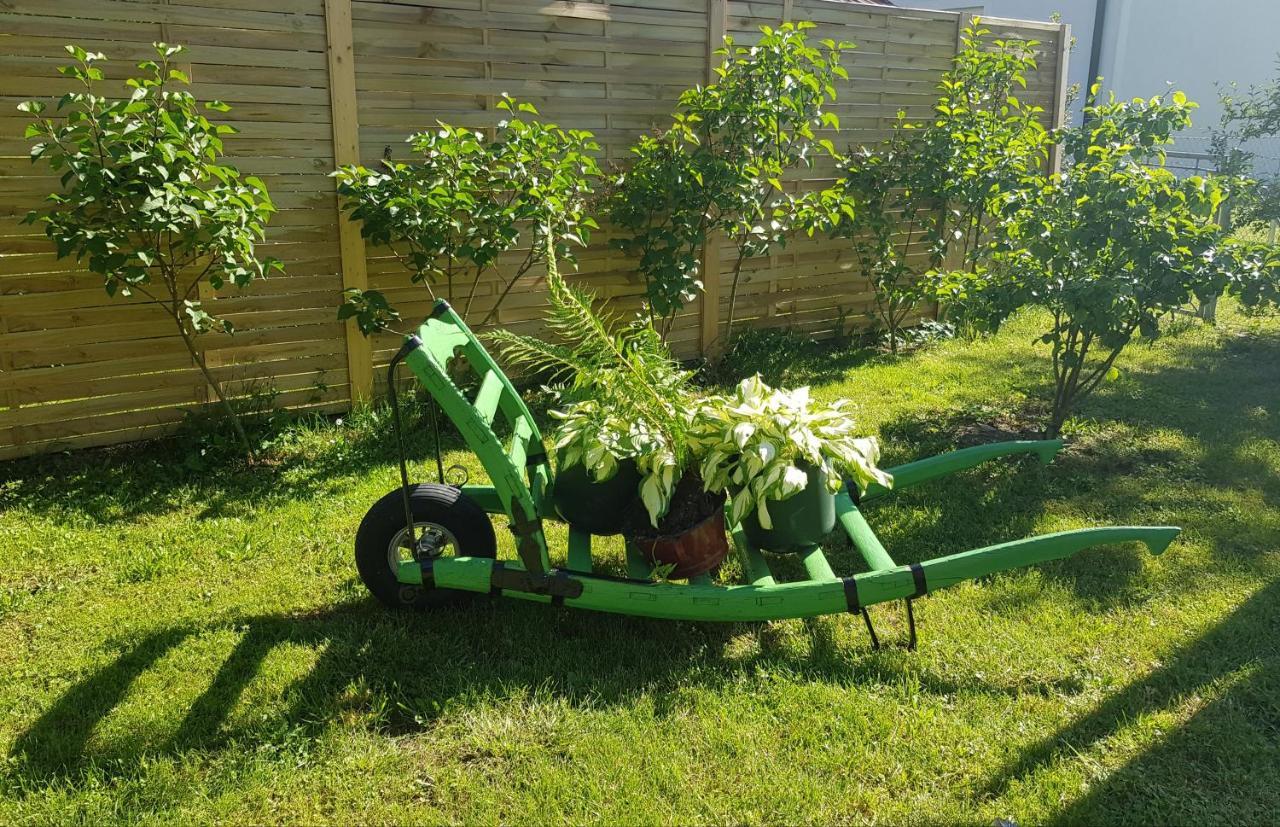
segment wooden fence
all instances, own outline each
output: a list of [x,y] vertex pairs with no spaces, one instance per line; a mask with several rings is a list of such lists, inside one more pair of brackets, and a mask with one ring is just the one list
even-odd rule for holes
[[[157,39],[188,46],[183,58],[198,97],[229,102],[228,121],[242,131],[227,141],[228,155],[243,173],[262,176],[279,207],[261,252],[284,260],[287,274],[204,299],[238,328],[234,335],[207,334],[201,343],[216,374],[237,394],[259,383],[275,388],[278,405],[334,412],[374,393],[375,376],[397,344],[391,336],[364,338],[335,319],[343,287],[369,286],[384,290],[408,317],[425,314],[428,300],[384,251],[366,248],[357,228],[339,217],[331,171],[334,165],[404,154],[406,137],[440,120],[489,129],[502,117],[493,104],[503,92],[533,103],[550,121],[595,132],[606,161],[623,161],[635,136],[666,124],[679,91],[711,78],[722,36],[749,43],[762,25],[805,19],[819,24],[813,36],[855,41],[857,48],[845,62],[851,77],[839,90],[840,144],[883,138],[899,110],[926,117],[968,19],[960,14],[858,5],[832,0],[539,0],[56,0],[3,0],[0,17],[0,458],[141,439],[164,432],[211,396],[164,314],[138,300],[107,298],[98,278],[54,256],[46,239],[19,220],[57,186],[55,178],[29,163],[17,101],[58,96],[69,86],[56,72],[69,42],[108,54],[107,78],[124,79]],[[863,321],[871,296],[843,244],[798,238],[777,254],[747,263],[736,314],[744,326],[787,326],[819,336]],[[1039,70],[1029,83],[1028,99],[1046,108],[1046,122],[1062,119],[1069,31],[1057,24],[985,19],[993,37],[1038,39]],[[692,357],[715,346],[723,334],[731,259],[714,243],[705,251],[706,295],[680,316],[671,336],[677,355]],[[638,305],[641,281],[609,243],[607,227],[579,257],[579,277],[621,306]],[[497,313],[499,325],[536,331],[545,306],[537,273],[531,273]],[[495,282],[482,285],[475,305],[484,313],[496,297]],[[807,177],[819,180],[831,170],[817,167]]]

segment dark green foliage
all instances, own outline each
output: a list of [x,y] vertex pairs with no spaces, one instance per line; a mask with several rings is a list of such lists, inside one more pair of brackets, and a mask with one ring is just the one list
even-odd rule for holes
[[[548,233],[559,258],[572,260],[573,246],[585,245],[597,223],[586,213],[599,168],[592,154],[600,149],[589,131],[566,130],[552,123],[521,118],[520,113],[538,114],[531,104],[519,103],[504,95],[497,107],[509,113],[491,141],[478,131],[439,122],[438,128],[408,138],[416,157],[412,162],[384,161],[376,171],[360,166],[347,166],[335,172],[343,205],[368,241],[388,248],[432,298],[446,297],[466,319],[476,297],[476,289],[485,274],[496,273],[503,288],[478,324],[491,322],[512,287],[534,266],[545,261],[542,233]],[[400,316],[380,292],[349,290],[338,318],[355,318],[365,334],[390,327]],[[527,254],[509,275],[502,272],[498,258],[517,246],[526,227],[531,235]]]
[[224,465],[243,449],[236,425],[241,427],[255,453],[262,455],[272,453],[289,431],[296,415],[277,406],[278,392],[270,382],[253,382],[229,402],[235,419],[221,406],[188,411],[180,425],[176,437],[184,467],[199,474]]
[[[267,221],[275,209],[261,181],[220,162],[222,136],[236,132],[232,126],[212,124],[186,89],[188,78],[168,63],[182,48],[156,43],[157,58],[137,64],[145,75],[125,81],[130,93],[126,99],[107,98],[96,91],[106,56],[69,45],[67,50],[77,62],[58,71],[81,82],[83,89],[64,95],[55,105],[61,121],[44,116],[45,104],[28,100],[18,108],[39,118],[26,128],[26,138],[37,140],[31,151],[32,161],[44,161],[61,176],[62,191],[49,196],[50,208],[27,215],[27,223],[42,222],[60,257],[74,256],[103,277],[108,295],[141,295],[165,310],[238,431],[245,451],[253,452],[218,381],[207,369],[202,351],[193,344],[195,335],[215,328],[231,333],[231,321],[213,316],[199,299],[202,282],[218,290],[228,283],[242,287],[282,265],[275,259],[257,257],[254,244],[264,238]],[[216,101],[204,105],[206,110],[225,114],[231,107]]]
[[621,249],[637,258],[652,314],[665,333],[675,313],[702,290],[699,253],[712,231],[721,231],[738,251],[730,295],[729,334],[731,338],[737,287],[744,258],[761,255],[784,242],[794,227],[794,196],[784,189],[783,180],[789,171],[811,165],[815,153],[834,154],[832,142],[816,138],[815,129],[839,127],[838,118],[825,108],[836,99],[835,82],[848,76],[840,64],[841,54],[853,44],[824,41],[820,48],[809,44],[805,34],[814,24],[804,22],[761,28],[762,36],[753,47],[736,46],[730,37],[718,53],[726,57],[714,83],[687,90],[681,96],[670,129],[659,135],[643,137],[633,148],[633,166],[617,178],[610,202],[610,219],[628,234],[617,241]]

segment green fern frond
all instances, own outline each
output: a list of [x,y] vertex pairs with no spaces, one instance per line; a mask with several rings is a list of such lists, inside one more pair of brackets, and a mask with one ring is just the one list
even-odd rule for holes
[[580,359],[573,349],[504,330],[496,330],[485,333],[485,338],[494,343],[503,359],[515,367],[529,369],[536,372],[550,374],[550,380],[560,381],[574,374],[592,370],[592,365]]

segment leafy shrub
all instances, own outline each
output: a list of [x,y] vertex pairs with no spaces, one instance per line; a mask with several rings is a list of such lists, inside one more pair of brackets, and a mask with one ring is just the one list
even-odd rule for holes
[[[538,114],[531,104],[519,103],[504,95],[497,106],[511,115],[500,123],[496,137],[488,142],[480,132],[440,122],[437,129],[413,135],[408,140],[417,158],[412,162],[384,161],[377,171],[353,164],[334,172],[344,209],[361,224],[361,233],[369,241],[386,247],[409,272],[414,283],[423,285],[432,301],[442,294],[452,304],[466,294],[458,309],[465,318],[470,313],[480,282],[489,274],[497,275],[502,289],[479,323],[480,327],[491,322],[517,281],[545,259],[544,233],[559,258],[572,260],[572,245],[585,245],[597,223],[586,213],[594,179],[601,174],[592,153],[600,149],[589,131],[561,129],[558,125],[520,117],[521,113]],[[350,289],[338,318],[354,318],[365,334],[390,327],[400,315],[381,292]],[[519,243],[524,226],[533,233],[526,256],[509,275],[501,272],[499,258]]]
[[988,49],[982,40],[990,32],[977,26],[976,20],[963,32],[963,48],[940,83],[933,120],[915,123],[900,112],[890,137],[876,146],[855,148],[839,162],[839,176],[833,187],[804,195],[800,209],[801,222],[811,235],[818,230],[849,240],[863,275],[873,287],[872,318],[885,333],[890,349],[896,353],[906,323],[922,301],[932,296],[922,276],[941,267],[952,250],[959,252],[963,270],[972,270],[984,238],[996,229],[998,198],[1021,186],[1025,178],[1041,174],[1050,138],[1038,120],[1043,108],[1023,103],[1016,95],[1036,67],[1033,52],[1036,42],[995,40]]
[[699,254],[712,231],[722,231],[737,250],[730,295],[727,340],[732,338],[737,293],[743,261],[784,243],[794,226],[794,196],[784,189],[782,179],[790,170],[811,165],[815,153],[835,154],[831,141],[815,137],[815,129],[839,126],[838,117],[824,108],[836,99],[835,80],[848,77],[839,60],[853,44],[824,41],[821,49],[808,44],[805,33],[814,23],[785,23],[777,29],[762,27],[760,40],[752,47],[736,46],[730,37],[717,53],[726,57],[714,83],[687,90],[680,97],[671,127],[661,135],[643,137],[632,149],[633,165],[616,179],[610,202],[610,218],[627,233],[615,243],[638,259],[653,322],[665,335],[675,314],[702,289]]
[[[44,161],[61,176],[62,191],[49,195],[50,208],[28,214],[26,223],[42,222],[59,258],[74,256],[103,278],[107,295],[141,296],[170,316],[191,357],[214,392],[246,454],[253,456],[252,445],[217,377],[210,371],[195,336],[212,329],[232,332],[232,322],[215,317],[198,297],[202,282],[217,290],[229,283],[241,287],[283,265],[275,259],[257,257],[254,244],[264,238],[267,221],[275,209],[261,180],[251,176],[242,179],[234,167],[217,162],[223,151],[222,136],[236,132],[232,126],[212,124],[186,89],[189,79],[169,63],[182,47],[156,43],[157,58],[137,64],[145,75],[124,82],[131,92],[126,99],[112,99],[96,93],[105,56],[70,45],[66,49],[77,61],[58,70],[83,86],[58,100],[55,111],[65,114],[60,123],[45,115],[46,105],[35,100],[22,103],[18,108],[39,118],[26,128],[26,138],[38,140],[31,150],[32,161]],[[231,108],[213,100],[204,109],[224,114]]]
[[1276,300],[1280,257],[1273,251],[1231,243],[1214,218],[1226,194],[1218,181],[1199,177],[1180,179],[1163,166],[1163,149],[1177,131],[1188,126],[1194,105],[1177,91],[1167,99],[1098,102],[1085,108],[1085,125],[1068,131],[1063,138],[1068,162],[1063,172],[1005,195],[1003,209],[1004,231],[995,237],[989,270],[941,277],[943,296],[966,301],[977,319],[994,328],[1020,306],[1039,305],[1049,308],[1053,324],[1040,340],[1051,348],[1054,392],[1046,434],[1056,436],[1076,403],[1117,372],[1114,364],[1133,337],[1156,337],[1160,318],[1196,298],[1202,301],[1229,289],[1250,305]]
[[1219,126],[1212,135],[1210,150],[1219,174],[1232,176],[1236,183],[1232,201],[1232,222],[1237,227],[1263,224],[1280,221],[1280,176],[1274,175],[1258,177],[1255,166],[1256,153],[1247,147],[1250,141],[1280,135],[1280,75],[1268,82],[1251,86],[1238,96],[1233,90],[1221,95],[1223,112]]

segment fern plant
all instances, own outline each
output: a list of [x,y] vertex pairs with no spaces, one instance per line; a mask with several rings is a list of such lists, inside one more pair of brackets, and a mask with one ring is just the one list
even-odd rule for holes
[[559,273],[547,233],[547,285],[550,307],[546,322],[552,341],[499,330],[486,334],[510,365],[543,374],[550,382],[562,384],[563,409],[551,413],[562,422],[556,444],[566,468],[581,462],[596,481],[603,482],[616,474],[620,460],[633,459],[641,475],[639,494],[654,528],[667,512],[677,483],[693,463],[688,435],[693,401],[688,386],[690,375],[673,361],[658,332],[642,321],[624,323],[615,315],[595,308],[596,298],[591,292],[568,284]]

